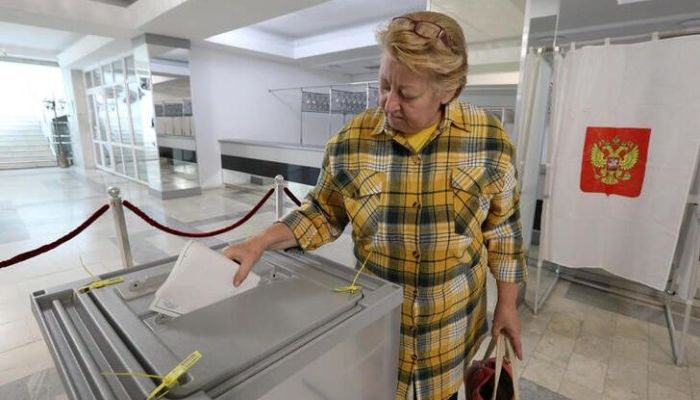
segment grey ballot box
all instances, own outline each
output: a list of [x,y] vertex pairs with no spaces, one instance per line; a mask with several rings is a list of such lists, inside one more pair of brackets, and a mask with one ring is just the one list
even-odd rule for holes
[[[259,286],[241,294],[175,319],[164,317],[149,310],[154,293],[166,278],[177,258],[172,258],[104,275],[100,278],[123,277],[124,282],[79,294],[74,291],[90,281],[83,281],[32,294],[32,307],[69,397],[75,399],[145,399],[160,382],[156,379],[130,376],[113,376],[103,372],[143,372],[163,376],[195,350],[203,356],[165,398],[240,400],[257,399],[393,399],[397,383],[402,287],[366,274],[361,274],[358,281],[363,291],[352,294],[334,292],[334,288],[347,285],[353,280],[355,270],[315,255],[267,252],[253,270],[262,277]],[[202,273],[206,273],[206,265],[202,265]]]

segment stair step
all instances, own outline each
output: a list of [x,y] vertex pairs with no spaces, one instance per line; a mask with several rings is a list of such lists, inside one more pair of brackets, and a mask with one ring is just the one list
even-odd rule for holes
[[39,141],[48,142],[48,138],[42,135],[17,135],[15,136],[0,136],[0,142],[13,142],[22,140]]
[[16,141],[6,142],[0,140],[0,149],[22,149],[26,148],[30,149],[43,148],[50,148],[51,145],[47,141],[40,142],[42,141],[24,141],[29,143],[25,145],[19,143],[23,141]]
[[31,151],[6,151],[0,152],[0,161],[12,161],[12,160],[32,158],[44,160],[45,159],[50,159],[54,158],[53,153],[49,150],[37,150]]
[[0,170],[19,169],[31,168],[46,167],[56,167],[57,165],[56,161],[29,161],[7,162],[0,162]]
[[27,144],[11,143],[0,142],[0,154],[5,153],[11,151],[21,151],[19,152],[28,151],[37,151],[44,150],[49,151],[51,148],[49,144],[45,142],[36,142]]
[[46,148],[40,149],[21,149],[0,151],[0,159],[6,158],[21,157],[35,156],[42,157],[47,157],[45,156],[53,157],[53,153],[50,149]]
[[0,141],[12,140],[21,139],[42,139],[46,140],[48,139],[46,135],[40,134],[15,134],[11,135],[7,134],[8,135],[0,135]]
[[0,129],[7,128],[19,128],[32,127],[41,126],[42,124],[41,122],[37,122],[36,121],[32,122],[21,123],[21,122],[16,123],[4,122],[0,122]]
[[27,136],[25,137],[19,136],[15,137],[7,138],[0,137],[0,143],[7,143],[16,146],[20,142],[32,142],[32,144],[36,144],[43,143],[48,144],[49,140],[41,135],[41,137],[37,136]]
[[22,132],[33,131],[37,131],[41,132],[42,130],[42,126],[34,126],[18,127],[0,126],[0,133],[9,132]]
[[42,162],[56,162],[56,159],[52,156],[33,156],[29,157],[16,157],[8,158],[0,157],[0,163],[19,162],[35,162],[33,161]]
[[24,131],[16,130],[8,131],[10,130],[6,130],[4,131],[0,131],[0,138],[6,137],[19,136],[45,136],[41,130],[28,130]]
[[0,151],[5,148],[22,147],[45,147],[49,145],[46,140],[21,140],[17,140],[9,141],[4,141],[0,140]]
[[11,137],[26,137],[41,136],[43,137],[48,135],[44,135],[41,131],[31,131],[23,132],[13,131],[11,132],[0,132],[0,138]]

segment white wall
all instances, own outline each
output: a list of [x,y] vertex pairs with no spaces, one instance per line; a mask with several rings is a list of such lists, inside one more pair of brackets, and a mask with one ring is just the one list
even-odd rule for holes
[[[318,85],[345,82],[350,78],[346,75],[323,72],[227,52],[200,45],[193,45],[190,56],[191,86],[200,176],[200,183],[204,188],[222,185],[219,139],[243,139],[284,143],[298,143],[300,131],[300,92],[296,91],[269,93],[268,89],[277,88]],[[305,136],[316,137],[324,133],[305,132]],[[319,129],[327,124],[312,124],[309,129]]]
[[43,100],[48,99],[64,100],[65,96],[61,69],[55,66],[40,65],[0,61],[0,119],[27,119],[40,121],[45,110]]
[[503,90],[495,90],[491,91],[487,90],[481,90],[477,87],[467,85],[467,88],[461,93],[460,98],[462,100],[475,105],[483,107],[506,107],[515,108],[517,87],[513,86]]
[[[349,81],[356,82],[377,81],[378,79],[378,71],[373,71],[375,72],[371,72],[360,74],[356,74],[351,76],[351,80]],[[377,63],[379,63],[379,56],[377,59]]]

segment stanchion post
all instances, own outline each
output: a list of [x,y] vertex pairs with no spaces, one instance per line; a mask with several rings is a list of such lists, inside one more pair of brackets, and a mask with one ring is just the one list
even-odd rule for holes
[[108,187],[108,193],[110,196],[110,204],[113,214],[117,237],[118,245],[120,250],[120,254],[124,268],[129,268],[134,265],[129,241],[128,234],[122,201],[120,194],[120,189],[116,187]]
[[284,179],[282,175],[278,175],[274,178],[275,182],[276,208],[276,220],[279,221],[284,215],[284,197],[285,195],[284,190],[285,184]]

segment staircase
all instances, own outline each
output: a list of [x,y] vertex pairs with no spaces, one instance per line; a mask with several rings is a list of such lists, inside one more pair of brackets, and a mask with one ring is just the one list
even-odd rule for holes
[[40,167],[55,167],[57,163],[48,141],[42,132],[41,122],[37,120],[25,119],[20,119],[4,119],[0,120],[0,170],[9,169],[31,168]]

